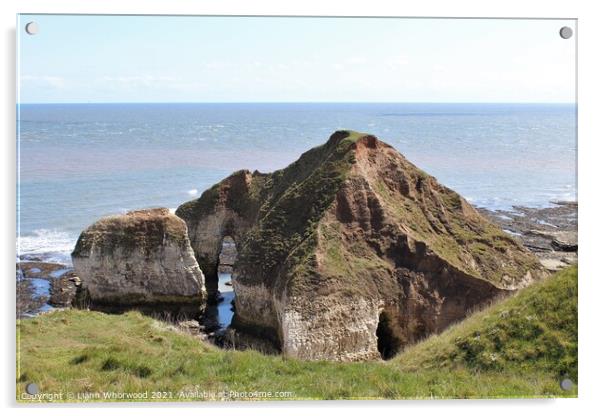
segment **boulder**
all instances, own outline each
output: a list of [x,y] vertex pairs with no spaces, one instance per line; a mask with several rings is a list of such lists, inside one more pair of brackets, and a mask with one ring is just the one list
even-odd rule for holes
[[59,277],[50,280],[50,295],[48,303],[55,307],[69,307],[73,306],[77,298],[78,291],[81,286],[81,279],[72,272],[68,272]]
[[207,276],[208,288],[217,286],[216,274],[222,240],[228,235],[234,239],[238,252],[232,279],[235,296],[235,313],[231,327],[238,333],[266,340],[286,355],[303,359],[349,361],[388,358],[404,347],[442,330],[485,303],[523,287],[548,275],[539,261],[516,240],[479,214],[466,200],[411,163],[392,147],[371,135],[339,130],[324,144],[308,151],[286,168],[269,174],[240,170],[207,190],[196,200],[183,204],[175,213],[187,222],[193,249]]
[[178,309],[181,305],[198,309],[202,307],[206,298],[203,274],[196,260],[188,238],[186,223],[178,217],[172,214],[165,208],[158,208],[128,212],[124,215],[119,215],[102,218],[82,232],[72,254],[73,265],[92,307],[99,306],[122,307],[164,305]]
[[557,250],[567,252],[577,252],[578,248],[578,241],[576,232],[556,232],[552,239],[552,247]]
[[185,332],[195,335],[199,334],[201,331],[201,326],[199,322],[194,320],[184,320],[186,321],[181,321],[177,323],[177,328]]
[[578,252],[578,240],[576,231],[559,231],[537,230],[530,230],[529,234],[537,236],[542,237],[550,241],[550,246],[555,250],[565,252]]
[[540,260],[541,264],[543,265],[545,269],[551,271],[551,272],[555,272],[567,267],[566,263],[560,260],[553,258],[545,258]]

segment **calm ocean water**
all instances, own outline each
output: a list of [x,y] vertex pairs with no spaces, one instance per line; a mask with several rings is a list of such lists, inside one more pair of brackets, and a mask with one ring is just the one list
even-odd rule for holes
[[479,206],[510,209],[513,205],[546,206],[552,200],[576,200],[576,122],[574,105],[455,104],[80,104],[56,105],[20,105],[19,114],[18,254],[39,256],[51,260],[69,262],[69,255],[80,231],[100,217],[139,208],[162,206],[173,208],[186,201],[198,197],[206,188],[238,169],[269,171],[284,167],[306,150],[323,142],[337,129],[350,129],[372,133],[394,146],[411,161]]

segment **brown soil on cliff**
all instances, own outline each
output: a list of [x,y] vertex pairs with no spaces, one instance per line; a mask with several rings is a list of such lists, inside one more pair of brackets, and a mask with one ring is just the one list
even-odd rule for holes
[[378,334],[388,334],[387,348],[398,348],[440,331],[478,305],[528,284],[547,275],[536,258],[517,241],[481,215],[463,198],[412,164],[393,148],[373,136],[354,132],[338,131],[323,145],[310,150],[286,168],[270,174],[238,172],[206,191],[199,199],[183,205],[175,212],[187,222],[193,249],[204,271],[216,272],[221,241],[226,234],[234,237],[238,250],[238,258],[234,268],[236,299],[235,327],[263,333],[271,331],[280,342],[284,352],[307,358],[350,359],[372,358],[377,354]]

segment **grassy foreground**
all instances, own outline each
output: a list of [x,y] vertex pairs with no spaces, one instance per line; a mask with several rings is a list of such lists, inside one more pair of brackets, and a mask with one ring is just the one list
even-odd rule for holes
[[[77,310],[65,310],[18,322],[17,400],[21,402],[42,401],[116,401],[257,400],[441,398],[577,397],[577,267],[572,267],[528,288],[513,296],[475,314],[444,332],[408,349],[390,361],[361,363],[306,362],[274,356],[265,356],[253,351],[224,351],[205,343],[134,311],[120,316]],[[560,389],[559,380],[567,375],[576,385],[570,392]],[[40,394],[33,397],[25,393],[26,384],[33,382],[39,386]]]

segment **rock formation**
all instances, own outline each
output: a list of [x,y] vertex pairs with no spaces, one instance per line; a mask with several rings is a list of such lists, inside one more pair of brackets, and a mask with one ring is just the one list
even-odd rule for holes
[[286,168],[269,174],[240,170],[204,192],[199,199],[183,204],[175,213],[187,222],[192,247],[206,276],[209,295],[216,294],[217,270],[222,239],[230,235],[236,243],[238,255],[234,268],[235,314],[232,324],[234,330],[271,340],[284,354],[304,359],[357,360],[388,358],[406,345],[442,330],[479,305],[524,286],[546,275],[537,259],[518,242],[483,217],[464,199],[409,162],[392,147],[369,135],[339,130],[323,145],[310,150]]
[[222,248],[219,257],[219,265],[218,272],[223,273],[231,273],[237,256],[236,246],[234,241],[231,237],[227,236],[223,238]]
[[171,306],[178,310],[184,306],[193,310],[203,306],[206,297],[203,274],[196,261],[188,237],[186,223],[165,208],[131,211],[127,214],[107,217],[96,222],[81,233],[72,255],[74,267],[93,306],[121,307],[162,305]]

